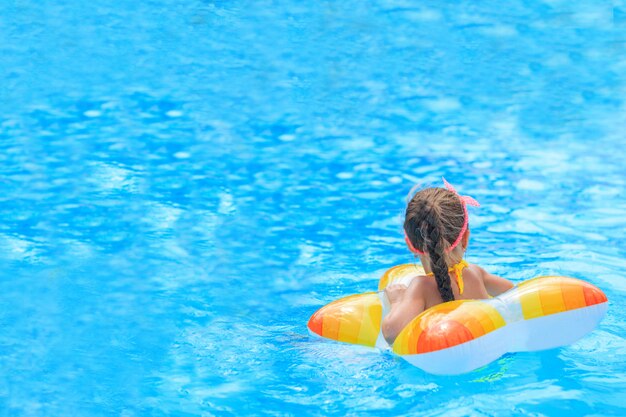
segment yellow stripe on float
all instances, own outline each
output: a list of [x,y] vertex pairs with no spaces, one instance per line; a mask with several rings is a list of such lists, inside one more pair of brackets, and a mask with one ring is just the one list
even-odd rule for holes
[[398,354],[410,354],[411,352],[410,346],[416,346],[416,337],[421,333],[421,329],[417,328],[417,329],[412,325],[417,321],[414,319],[404,328],[396,338],[392,347],[394,352]]
[[396,338],[392,346],[393,352],[397,354],[405,354],[402,345],[405,338],[404,334],[402,331]]
[[413,345],[410,343],[412,339],[416,339],[415,338],[411,336],[413,335],[415,330],[411,329],[405,333],[401,346],[402,351],[406,354],[410,354],[415,352],[416,350],[416,346],[417,342],[415,340]]
[[384,289],[388,286],[401,279],[407,276],[412,276],[423,275],[424,273],[423,267],[415,264],[402,264],[391,268],[384,273],[379,282],[378,289],[380,291]]
[[538,286],[536,285],[541,285],[539,280],[542,278],[553,277],[551,276],[538,276],[540,277],[535,277],[524,281],[518,284],[517,283],[517,288],[534,287]]
[[396,279],[398,275],[398,273],[397,275],[398,270],[402,269],[407,265],[405,264],[401,264],[403,265],[398,265],[391,268],[384,273],[379,282],[378,291],[382,290],[392,283],[395,277]]
[[566,306],[563,298],[563,294],[560,283],[560,280],[551,280],[544,285],[543,287],[539,289],[539,294],[543,315],[545,316],[566,311]]
[[534,318],[541,317],[544,315],[543,311],[540,297],[539,292],[532,289],[525,291],[521,289],[519,298],[522,309],[523,316],[526,320]]
[[378,294],[374,293],[368,295],[366,305],[363,312],[363,317],[361,321],[357,338],[355,343],[372,347],[374,347],[380,331],[382,316],[382,306],[378,297]]
[[483,327],[485,334],[489,333],[506,325],[505,321],[501,314],[492,306],[485,302],[477,301],[472,304],[476,310],[477,318],[480,322]]
[[337,339],[339,341],[349,343],[357,343],[358,338],[362,324],[365,318],[365,305],[354,303],[350,306],[351,310],[349,315],[339,316],[339,327]]

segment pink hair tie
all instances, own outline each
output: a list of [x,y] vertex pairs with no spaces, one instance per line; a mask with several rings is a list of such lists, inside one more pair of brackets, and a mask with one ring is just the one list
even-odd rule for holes
[[[463,208],[464,212],[464,222],[460,232],[457,238],[453,244],[448,248],[447,252],[452,251],[461,241],[466,230],[468,226],[469,217],[467,209],[467,205],[479,207],[480,205],[475,199],[469,196],[461,196],[452,185],[445,180],[445,178],[442,178],[446,189],[452,192],[458,196]],[[405,230],[405,240],[408,246],[412,251],[422,255],[426,254],[413,246]]]

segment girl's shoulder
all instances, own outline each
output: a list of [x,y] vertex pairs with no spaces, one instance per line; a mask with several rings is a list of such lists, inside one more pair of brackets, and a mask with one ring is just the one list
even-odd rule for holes
[[468,262],[468,267],[465,269],[469,271],[474,275],[481,278],[487,273],[485,269],[480,266],[476,264],[469,264]]
[[478,284],[482,284],[484,282],[485,276],[487,273],[484,268],[476,264],[469,264],[467,268],[463,272],[463,277],[466,282],[474,282]]
[[438,292],[436,281],[432,275],[428,275],[422,274],[414,277],[410,282],[407,289],[407,293],[413,298],[419,297],[423,297],[433,292]]

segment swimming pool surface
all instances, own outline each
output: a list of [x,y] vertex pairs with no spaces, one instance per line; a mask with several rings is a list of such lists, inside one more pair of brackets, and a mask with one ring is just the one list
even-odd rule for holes
[[[256,1],[8,0],[0,3],[0,416],[205,416],[240,415],[599,416],[626,416],[626,247],[623,240],[626,229],[626,3],[594,1],[422,2],[405,0],[357,1]],[[401,228],[406,193],[416,183],[439,185],[442,176],[483,205],[471,211],[472,239],[467,259],[516,282],[547,273],[585,278],[605,291],[611,305],[599,328],[572,346],[542,352],[509,354],[485,368],[459,377],[438,377],[425,373],[392,355],[308,337],[307,318],[322,305],[345,295],[373,290],[384,269],[413,259],[403,244]]]

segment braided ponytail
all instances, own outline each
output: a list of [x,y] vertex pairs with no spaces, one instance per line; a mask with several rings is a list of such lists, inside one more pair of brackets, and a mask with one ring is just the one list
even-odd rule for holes
[[441,224],[434,210],[430,210],[425,217],[419,232],[424,238],[425,243],[430,259],[431,268],[433,272],[441,298],[445,302],[455,300],[454,295],[452,290],[448,267],[445,257],[445,241],[443,237]]

